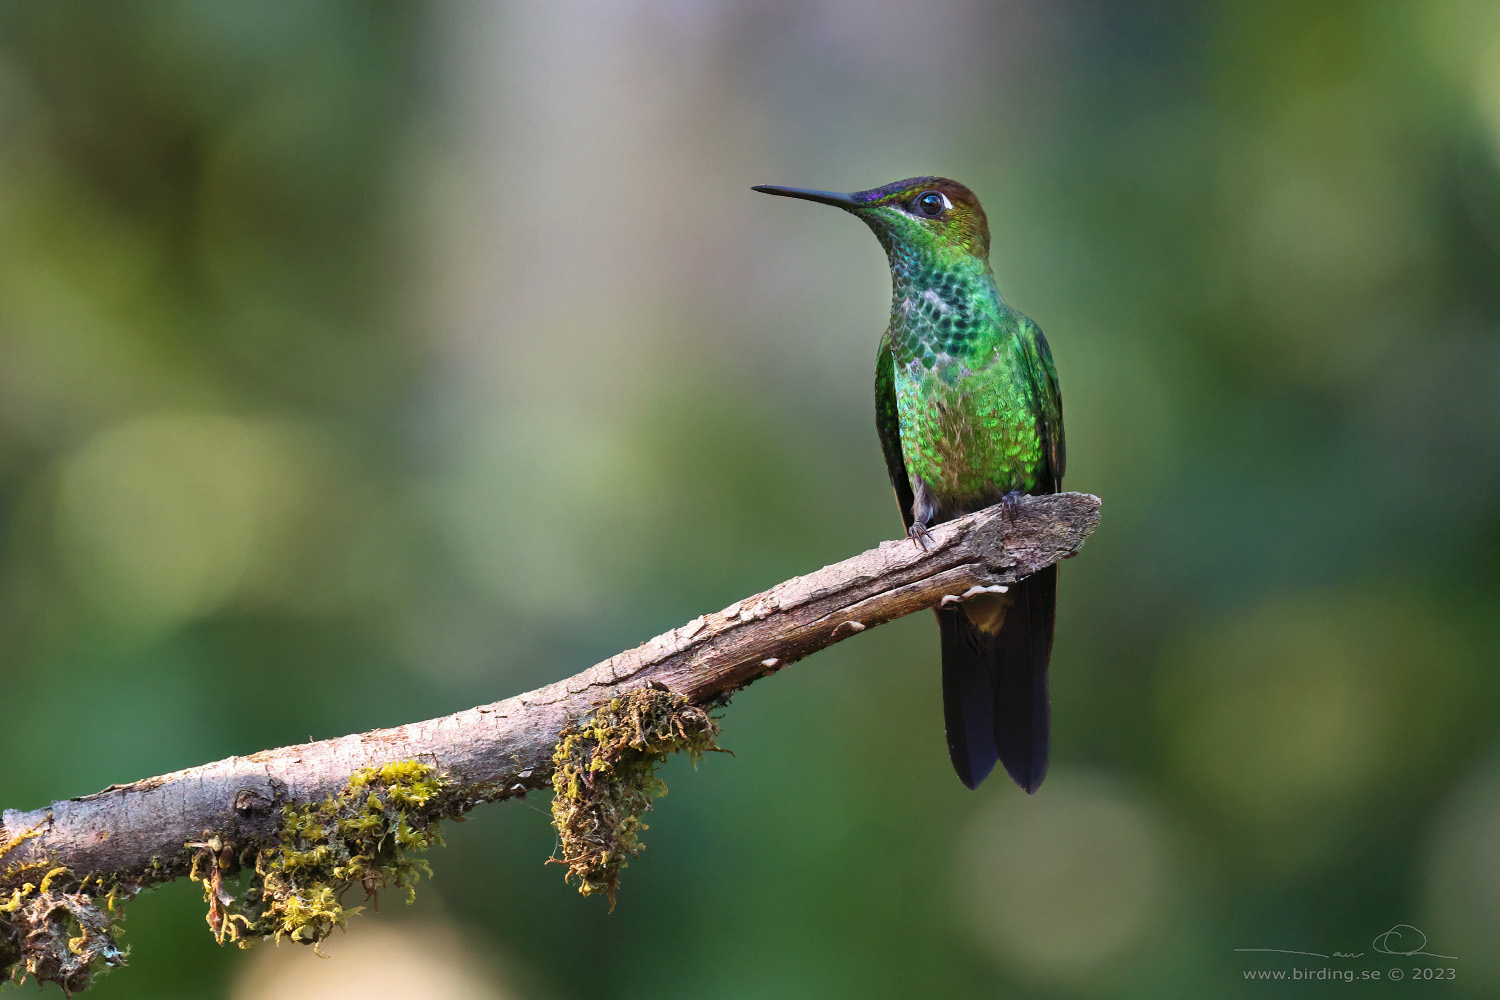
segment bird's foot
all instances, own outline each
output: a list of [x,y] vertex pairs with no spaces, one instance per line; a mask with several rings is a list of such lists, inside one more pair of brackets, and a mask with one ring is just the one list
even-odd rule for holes
[[1004,495],[1000,502],[1004,519],[1010,526],[1014,526],[1018,520],[1020,501],[1024,495],[1021,491],[1013,490]]
[[915,522],[908,528],[908,537],[916,543],[924,552],[931,551],[935,543],[931,534],[926,524],[921,522]]

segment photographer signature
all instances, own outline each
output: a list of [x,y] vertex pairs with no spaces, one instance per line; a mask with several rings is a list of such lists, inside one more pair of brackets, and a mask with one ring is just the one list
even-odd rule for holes
[[[1398,924],[1373,938],[1372,947],[1376,953],[1402,957],[1425,956],[1456,961],[1456,956],[1440,955],[1425,950],[1428,939],[1422,931],[1410,924]],[[1334,952],[1329,954],[1298,950],[1270,948],[1235,948],[1235,952],[1275,953],[1324,958],[1354,958],[1363,957],[1365,953]]]

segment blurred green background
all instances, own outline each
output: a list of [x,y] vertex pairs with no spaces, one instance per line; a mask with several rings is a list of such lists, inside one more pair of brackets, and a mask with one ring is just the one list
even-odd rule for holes
[[[1066,401],[1070,486],[1105,498],[1104,526],[1063,575],[1054,668],[1055,767],[1034,799],[996,777],[972,795],[949,772],[941,729],[935,629],[926,615],[863,634],[738,695],[723,721],[728,756],[668,766],[669,785],[614,914],[562,884],[543,800],[486,807],[452,829],[416,904],[357,919],[325,962],[294,948],[217,949],[187,882],[142,895],[128,910],[131,966],[100,981],[97,997],[428,996],[484,998],[1373,995],[1496,996],[1500,987],[1500,236],[1500,8],[1491,3],[751,2],[441,3],[3,2],[0,20],[0,807],[23,808],[235,754],[442,714],[562,677],[696,615],[899,534],[873,428],[871,378],[889,293],[883,257],[867,230],[842,213],[755,196],[754,182],[854,190],[929,171],[962,179],[985,200],[1001,289],[1050,334]],[[1246,983],[1253,970],[1456,968],[1445,983]],[[1397,923],[1420,926],[1444,960],[1376,955],[1370,941]],[[1357,961],[1239,953],[1236,947],[1365,952]]]

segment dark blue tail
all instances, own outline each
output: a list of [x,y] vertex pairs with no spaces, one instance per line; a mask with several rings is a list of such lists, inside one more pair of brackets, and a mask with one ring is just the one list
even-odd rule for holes
[[950,757],[960,780],[970,789],[978,787],[999,760],[1019,787],[1031,794],[1041,785],[1048,764],[1050,719],[1047,672],[1052,642],[1057,590],[1057,566],[1049,566],[1010,588],[1011,604],[997,633],[979,628],[966,616],[962,607],[936,609],[940,627],[945,718]]

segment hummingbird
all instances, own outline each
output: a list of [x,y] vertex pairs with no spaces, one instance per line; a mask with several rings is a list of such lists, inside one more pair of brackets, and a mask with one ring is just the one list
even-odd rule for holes
[[[1051,350],[1038,325],[1002,300],[989,262],[990,236],[985,213],[972,190],[948,178],[914,177],[862,192],[842,193],[761,184],[752,190],[836,206],[866,222],[887,254],[892,280],[891,315],[877,352],[875,378],[876,426],[890,479],[909,537],[926,549],[931,526],[1000,502],[1013,511],[1020,495],[1058,493],[1066,464],[1061,398]],[[1058,573],[1054,564],[1022,580],[1002,594],[983,594],[935,611],[940,629],[945,728],[951,762],[964,786],[976,789],[999,761],[1021,789],[1032,794],[1045,777],[1049,750],[1050,714],[1047,673],[1053,639]]]

